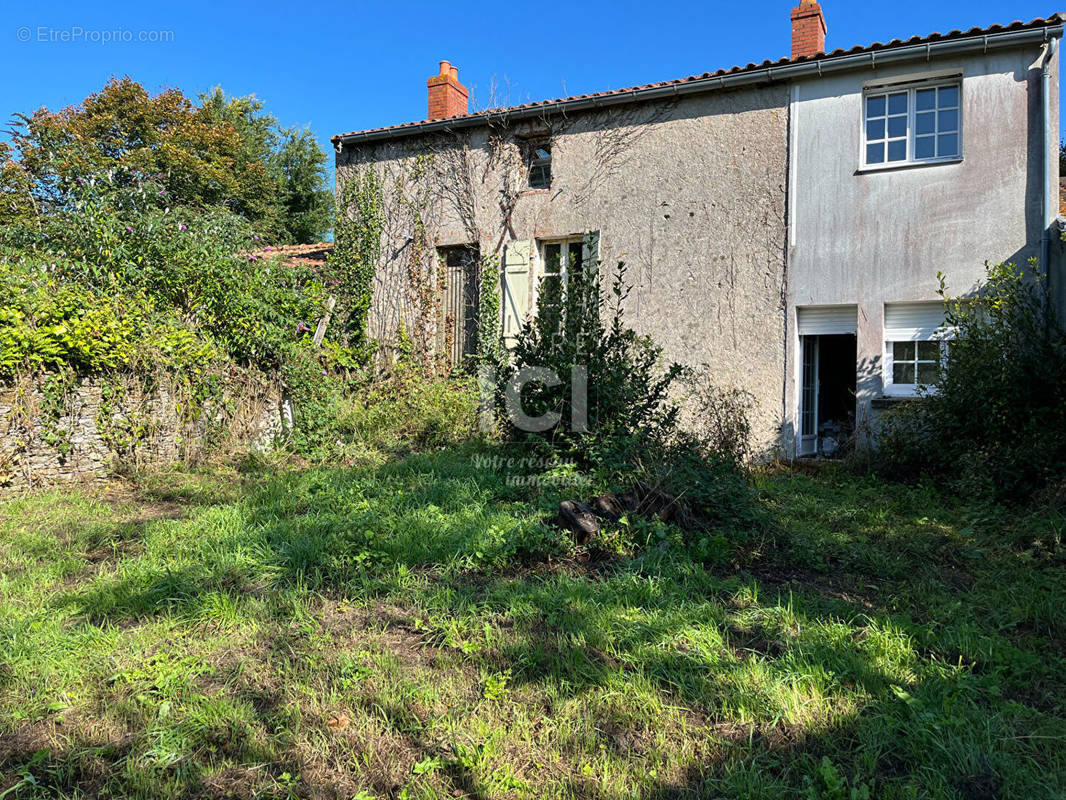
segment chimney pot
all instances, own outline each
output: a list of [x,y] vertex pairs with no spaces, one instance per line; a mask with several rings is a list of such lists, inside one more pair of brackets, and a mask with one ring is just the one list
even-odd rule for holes
[[814,0],[801,0],[800,5],[792,10],[791,16],[792,22],[792,59],[797,59],[803,57],[813,57],[826,52],[826,42],[827,26],[823,11],[819,3]]

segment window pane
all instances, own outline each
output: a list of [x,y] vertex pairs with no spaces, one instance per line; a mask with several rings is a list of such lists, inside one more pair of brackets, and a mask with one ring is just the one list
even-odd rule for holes
[[920,90],[916,92],[916,109],[919,111],[929,111],[935,109],[936,105],[936,89],[927,89],[925,90]]
[[959,89],[956,85],[952,87],[944,87],[939,89],[939,100],[938,104],[940,108],[951,107],[957,107],[959,104]]
[[940,367],[939,363],[933,363],[919,362],[917,372],[917,383],[924,385],[933,385],[939,382],[940,378]]
[[927,134],[932,134],[936,132],[936,118],[934,113],[923,113],[916,116],[916,134],[920,135]]
[[931,361],[938,362],[940,358],[940,343],[937,341],[923,341],[917,343],[917,358],[921,361]]
[[913,362],[911,363],[894,363],[893,368],[893,384],[915,384],[915,366]]
[[946,111],[940,111],[938,115],[939,133],[958,131],[958,109],[953,109]]
[[547,302],[554,302],[562,297],[562,281],[561,276],[557,275],[546,275],[541,280],[539,290],[541,297]]
[[893,162],[906,160],[907,148],[907,143],[905,139],[890,142],[888,148],[888,161]]
[[907,117],[889,117],[887,127],[889,138],[896,138],[905,136],[907,131]]
[[908,109],[908,93],[900,93],[889,96],[888,106],[889,114],[906,114]]
[[558,244],[547,244],[544,249],[545,273],[558,273],[560,270],[561,256],[561,246]]
[[569,244],[569,258],[567,267],[570,274],[579,274],[582,269],[582,265],[583,247],[581,242],[573,242]]
[[938,157],[956,156],[959,154],[958,139],[958,134],[952,134],[942,135],[938,137]]
[[915,158],[920,159],[935,158],[935,137],[932,136],[918,137],[915,142]]
[[885,132],[886,128],[885,121],[882,117],[881,119],[872,120],[867,123],[867,139],[872,141],[875,140],[881,140],[885,138]]
[[529,175],[529,184],[531,188],[538,189],[543,189],[550,188],[551,180],[551,170],[550,165],[539,164],[531,167]]
[[896,361],[913,361],[915,357],[915,342],[893,342],[893,359]]
[[876,164],[883,163],[885,159],[885,146],[882,142],[877,144],[872,144],[867,146],[867,164]]
[[543,147],[537,147],[535,151],[535,158],[542,160],[551,160],[551,152]]
[[867,116],[868,118],[885,116],[886,102],[885,96],[876,96],[868,98],[867,103]]

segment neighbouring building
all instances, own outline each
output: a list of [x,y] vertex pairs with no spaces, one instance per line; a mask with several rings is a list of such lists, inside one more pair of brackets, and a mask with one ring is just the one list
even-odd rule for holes
[[[444,62],[428,83],[428,120],[335,136],[338,188],[372,170],[380,186],[384,227],[370,319],[371,333],[387,351],[406,338],[435,358],[458,366],[472,351],[482,308],[501,308],[500,323],[509,342],[534,311],[543,280],[559,280],[596,258],[607,268],[624,260],[633,289],[627,301],[628,320],[662,346],[666,358],[706,369],[718,385],[744,387],[756,397],[755,430],[764,450],[789,455],[830,454],[843,435],[865,431],[876,410],[934,381],[946,346],[937,272],[943,272],[956,295],[975,289],[987,261],[1039,259],[1056,290],[1058,256],[1058,46],[1065,16],[825,52],[827,25],[821,6],[805,0],[792,11],[792,58],[630,88],[472,113],[456,67]],[[484,264],[500,271],[501,303],[483,303],[478,289]]]

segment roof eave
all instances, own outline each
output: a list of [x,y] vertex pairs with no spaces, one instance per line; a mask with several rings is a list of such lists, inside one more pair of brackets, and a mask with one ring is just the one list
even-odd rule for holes
[[796,62],[698,78],[687,81],[634,89],[615,93],[547,102],[530,106],[481,112],[469,115],[375,130],[336,135],[330,139],[335,146],[375,142],[484,126],[496,122],[506,123],[684,95],[823,76],[828,73],[875,67],[891,63],[934,58],[939,56],[976,51],[989,51],[1043,42],[1063,35],[1064,25],[1061,20],[1055,23],[1026,29],[910,44],[898,47],[819,57]]

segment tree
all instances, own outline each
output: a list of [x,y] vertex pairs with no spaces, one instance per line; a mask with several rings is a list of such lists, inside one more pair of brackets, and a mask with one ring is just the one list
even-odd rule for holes
[[38,213],[46,214],[72,206],[85,182],[106,176],[100,184],[118,190],[140,187],[147,182],[161,186],[162,198],[168,206],[222,207],[247,219],[261,238],[271,241],[306,242],[323,235],[329,226],[320,222],[325,193],[325,156],[309,133],[295,134],[280,129],[276,118],[264,112],[262,103],[253,96],[230,98],[218,87],[195,104],[177,89],[167,89],[153,96],[138,83],[128,77],[112,80],[82,103],[55,112],[42,108],[30,115],[18,114],[11,132],[14,158],[0,158],[17,166],[21,176],[6,167],[2,185],[4,202],[21,195],[12,188],[18,180],[23,180]]
[[7,144],[0,141],[0,225],[5,226],[17,225],[29,221],[36,214],[30,178],[22,166],[11,158],[11,147]]
[[319,242],[330,229],[332,224],[333,194],[326,182],[326,156],[319,147],[310,130],[289,129],[283,132],[283,140],[273,161],[275,178],[277,182],[283,228],[281,238],[294,243]]

